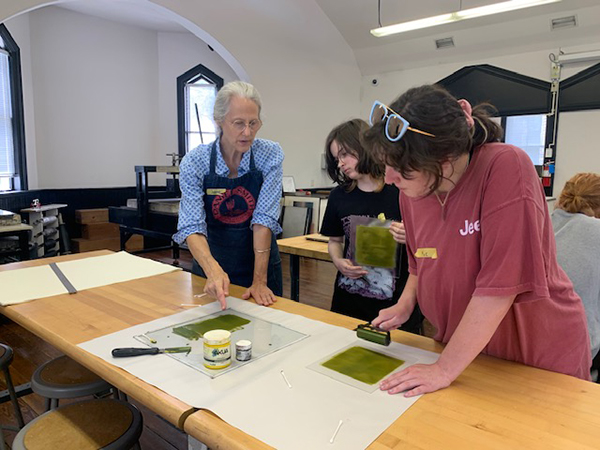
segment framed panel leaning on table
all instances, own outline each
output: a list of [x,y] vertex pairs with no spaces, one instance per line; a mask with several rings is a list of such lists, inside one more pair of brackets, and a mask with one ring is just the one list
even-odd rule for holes
[[[600,438],[600,386],[571,377],[480,355],[449,388],[425,395],[387,429],[370,447],[378,449],[407,448],[433,449],[494,448],[519,448],[536,449],[559,448],[596,448]],[[0,312],[25,327],[101,376],[154,411],[212,448],[269,448],[242,431],[232,427],[208,411],[194,409],[160,390],[78,348],[79,343],[161,317],[181,311],[180,303],[194,303],[193,295],[202,292],[204,280],[182,271],[82,291],[74,295],[62,295],[2,308]],[[274,308],[347,328],[354,328],[360,321],[280,298]],[[427,338],[397,331],[392,333],[393,339],[404,344],[432,351],[440,351],[442,346]],[[0,266],[0,271],[110,253],[95,252]],[[244,290],[233,286],[229,293],[239,298]],[[202,303],[210,301],[204,297]]]

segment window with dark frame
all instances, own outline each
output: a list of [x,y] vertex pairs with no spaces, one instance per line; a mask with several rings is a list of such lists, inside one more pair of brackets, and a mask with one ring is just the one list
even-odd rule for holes
[[[552,108],[551,83],[500,68],[485,64],[465,67],[438,82],[445,87],[457,98],[466,98],[473,104],[484,102],[490,103],[496,107],[499,116],[495,118],[505,131],[503,141],[517,146],[525,150],[533,162],[539,174],[547,196],[552,196],[554,175],[549,168],[554,162],[556,157],[555,140],[555,128],[557,116],[547,114]],[[548,168],[548,174],[544,176],[545,168]]]
[[24,120],[20,58],[20,49],[4,25],[0,23],[0,191],[27,190]]
[[183,157],[188,151],[200,145],[212,142],[216,137],[217,130],[212,118],[214,102],[218,91],[223,85],[223,79],[201,64],[196,66],[177,78],[178,127],[178,138],[179,142],[178,149],[179,156]]
[[551,136],[548,135],[547,129],[548,116],[545,114],[535,114],[531,115],[519,115],[502,117],[502,126],[505,131],[504,142],[518,147],[524,150],[531,159],[534,165],[539,166],[544,165],[545,159],[545,152],[550,142]]

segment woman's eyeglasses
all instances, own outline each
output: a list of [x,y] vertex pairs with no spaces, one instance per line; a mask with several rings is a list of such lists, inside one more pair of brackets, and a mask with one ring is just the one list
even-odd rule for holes
[[378,101],[375,101],[370,114],[369,121],[372,126],[380,122],[386,121],[385,126],[385,133],[387,138],[392,142],[400,140],[407,130],[431,137],[436,137],[432,134],[415,128],[412,128],[407,120],[384,104]]
[[232,126],[236,131],[241,132],[245,131],[246,127],[248,127],[251,131],[255,132],[256,131],[262,126],[262,122],[259,120],[253,120],[249,122],[246,122],[242,120],[236,120],[232,122],[231,123]]

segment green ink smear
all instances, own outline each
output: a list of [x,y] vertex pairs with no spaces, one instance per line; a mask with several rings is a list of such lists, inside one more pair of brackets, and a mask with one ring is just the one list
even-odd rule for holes
[[232,332],[243,328],[243,326],[251,322],[250,320],[231,314],[226,314],[214,318],[178,327],[173,328],[173,333],[190,340],[199,340],[206,332],[217,329],[226,330]]
[[321,364],[322,366],[350,377],[361,382],[371,385],[375,384],[404,363],[404,361],[358,346],[350,348]]
[[394,268],[396,261],[396,251],[397,245],[387,227],[374,227],[359,225],[356,231],[356,250],[355,259],[357,264],[385,268]]

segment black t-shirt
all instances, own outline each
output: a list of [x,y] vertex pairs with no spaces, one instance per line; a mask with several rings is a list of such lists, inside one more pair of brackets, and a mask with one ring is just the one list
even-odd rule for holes
[[[336,279],[332,307],[333,311],[370,321],[376,317],[380,309],[391,306],[397,301],[408,278],[408,263],[405,247],[400,246],[395,269],[365,267],[370,273],[358,279],[351,279],[338,272]],[[344,257],[354,261],[354,245],[352,241],[357,223],[364,223],[365,218],[377,218],[380,213],[384,213],[387,220],[401,221],[399,205],[399,191],[395,186],[385,185],[380,192],[364,192],[356,187],[348,193],[343,186],[336,187],[330,194],[320,233],[332,237],[345,237]]]

